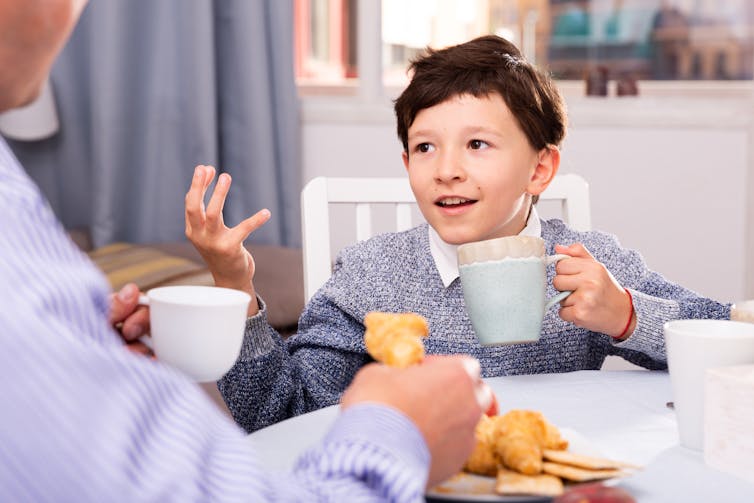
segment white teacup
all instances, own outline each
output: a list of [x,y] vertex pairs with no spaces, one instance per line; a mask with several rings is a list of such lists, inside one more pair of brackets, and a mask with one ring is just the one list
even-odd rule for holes
[[240,352],[250,296],[244,292],[226,288],[203,286],[169,286],[152,289],[140,299],[140,303],[149,304],[152,344],[155,355],[159,360],[177,368],[199,383],[218,380],[233,366]]
[[730,316],[731,320],[752,323],[754,323],[754,300],[739,301],[732,305],[731,310]]
[[692,449],[701,450],[704,444],[703,428],[704,418],[704,382],[705,370],[709,368],[754,363],[754,325],[737,321],[692,319],[666,322],[664,328],[668,364],[673,394],[674,408],[676,412],[681,445]]
[[526,236],[513,236],[463,244],[457,249],[459,269],[466,310],[481,345],[502,345],[537,341],[540,336],[542,322],[545,311],[572,293],[568,291],[561,292],[550,299],[546,299],[546,266],[569,256],[565,255],[546,256],[544,240],[538,237]]

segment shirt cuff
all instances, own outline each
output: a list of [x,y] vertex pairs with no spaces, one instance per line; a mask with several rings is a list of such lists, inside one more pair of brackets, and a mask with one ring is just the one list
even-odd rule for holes
[[410,501],[422,499],[428,479],[431,456],[422,434],[410,419],[398,410],[377,403],[365,403],[352,406],[341,413],[317,450],[299,460],[298,470],[317,467],[317,471],[324,472],[330,477],[344,477],[357,479],[368,485],[373,492],[394,501]]
[[267,308],[266,304],[261,297],[257,295],[257,300],[259,307],[259,311],[254,316],[248,317],[246,321],[244,338],[239,359],[245,360],[254,359],[262,355],[269,353],[275,347],[276,341],[276,333],[269,324],[267,317]]

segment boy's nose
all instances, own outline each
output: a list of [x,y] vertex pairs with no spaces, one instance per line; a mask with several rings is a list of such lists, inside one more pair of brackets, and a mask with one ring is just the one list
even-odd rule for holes
[[465,178],[465,171],[463,168],[463,162],[461,157],[450,152],[440,156],[435,172],[435,177],[437,180],[442,182],[454,180],[461,180]]

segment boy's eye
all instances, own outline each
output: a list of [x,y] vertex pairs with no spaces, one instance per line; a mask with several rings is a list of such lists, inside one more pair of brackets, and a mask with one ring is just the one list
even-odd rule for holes
[[469,147],[474,150],[478,150],[486,147],[489,146],[486,141],[475,139],[469,142]]
[[421,143],[417,145],[416,149],[417,151],[422,153],[426,153],[430,152],[434,150],[434,146],[429,143]]

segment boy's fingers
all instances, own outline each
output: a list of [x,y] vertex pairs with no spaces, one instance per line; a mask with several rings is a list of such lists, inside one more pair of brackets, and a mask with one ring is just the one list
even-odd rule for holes
[[203,217],[202,204],[205,192],[208,184],[204,181],[207,177],[207,167],[199,164],[195,169],[189,190],[185,197],[185,207],[186,223],[191,227],[200,227],[203,223]]
[[270,211],[266,208],[261,210],[252,216],[244,220],[231,230],[232,238],[233,242],[244,242],[248,236],[266,223],[270,219],[271,215]]
[[580,277],[576,274],[563,273],[559,273],[553,280],[553,285],[556,290],[560,291],[564,291],[568,290],[573,291],[577,289],[579,285],[580,281]]
[[579,258],[587,258],[592,259],[593,257],[589,251],[580,243],[574,243],[568,246],[560,245],[556,245],[555,248],[556,253],[560,253],[568,255],[572,257]]
[[215,226],[223,223],[222,213],[224,206],[232,181],[230,175],[224,173],[219,176],[213,193],[210,199],[206,209],[207,218],[208,222]]

